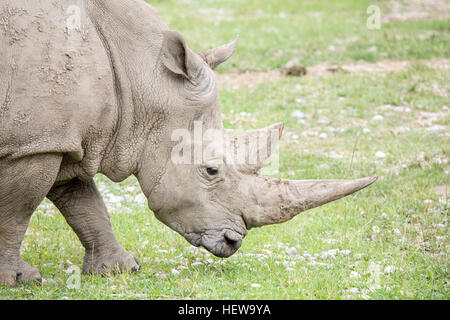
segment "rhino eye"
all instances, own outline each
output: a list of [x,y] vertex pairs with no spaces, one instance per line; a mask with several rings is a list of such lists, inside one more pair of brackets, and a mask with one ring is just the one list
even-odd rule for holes
[[208,175],[213,176],[218,174],[218,170],[217,168],[213,168],[210,167],[206,168],[206,173],[207,171]]

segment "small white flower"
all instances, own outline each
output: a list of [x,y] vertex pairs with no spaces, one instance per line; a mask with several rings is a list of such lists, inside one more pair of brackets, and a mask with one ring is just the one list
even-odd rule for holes
[[395,228],[396,229],[393,229],[394,234],[399,235],[401,235],[401,231],[399,229]]
[[139,203],[142,204],[144,204],[147,200],[146,196],[142,193],[141,193],[137,195],[134,200]]
[[297,249],[294,247],[290,247],[286,248],[286,250],[287,254],[293,256],[297,254]]
[[379,121],[384,119],[384,117],[380,115],[376,115],[371,119],[374,121]]
[[311,259],[312,257],[310,254],[306,253],[304,253],[303,256],[305,259]]
[[329,136],[325,133],[321,133],[319,136],[320,139],[327,139],[328,137]]
[[196,266],[202,265],[203,263],[199,261],[198,261],[191,263],[191,266],[195,267]]
[[306,117],[306,114],[299,110],[294,110],[291,114],[291,116],[295,118],[302,119]]
[[360,292],[358,288],[351,288],[346,291],[349,293],[354,294],[358,294]]
[[290,267],[287,267],[286,270],[291,272],[294,271],[295,271],[295,269]]
[[287,132],[286,135],[292,139],[294,140],[298,140],[299,138],[300,137],[296,134],[292,132]]
[[401,114],[401,112],[410,113],[412,111],[411,108],[410,108],[406,106],[397,106],[399,107],[395,107],[392,109],[396,112],[400,112]]
[[380,232],[380,228],[377,226],[373,226],[372,229],[373,232],[378,234]]
[[172,268],[174,269],[171,269],[172,274],[176,275],[180,273],[180,271],[177,271],[179,270]]
[[381,151],[377,151],[375,154],[375,158],[376,156],[377,158],[382,159],[386,157],[386,154],[385,153]]
[[384,268],[384,273],[388,273],[388,274],[393,272],[398,269],[394,266],[389,265]]
[[320,124],[327,124],[329,121],[329,119],[325,117],[321,117],[323,118],[320,118],[316,121]]
[[446,127],[442,125],[433,125],[426,129],[432,134],[436,134],[446,129]]
[[327,254],[331,256],[335,256],[336,254],[340,252],[340,250],[338,249],[332,249],[330,250],[329,251],[328,249]]
[[360,274],[358,272],[354,271],[352,271],[349,276],[349,278],[353,279],[357,279],[361,278]]
[[257,283],[253,283],[252,282],[251,287],[256,288],[260,288],[261,286],[261,285]]

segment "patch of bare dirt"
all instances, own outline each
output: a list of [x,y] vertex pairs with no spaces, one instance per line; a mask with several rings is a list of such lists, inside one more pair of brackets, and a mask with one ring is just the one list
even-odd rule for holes
[[[416,61],[380,61],[374,63],[364,62],[352,63],[348,63],[337,65],[327,63],[323,63],[310,67],[306,68],[306,77],[325,76],[329,76],[338,73],[357,73],[366,72],[370,73],[381,72],[396,72],[404,70],[413,65]],[[252,87],[259,84],[279,80],[283,78],[287,78],[286,72],[281,70],[259,71],[246,70],[244,71],[238,71],[227,73],[217,74],[218,83],[222,86],[236,88],[243,86]],[[445,58],[441,59],[421,60],[417,61],[423,64],[431,68],[440,69],[450,69],[450,59]]]
[[247,71],[241,71],[226,73],[217,74],[217,79],[220,85],[227,87],[231,87],[236,88],[242,86],[254,86],[266,82],[275,81],[280,79],[284,76],[279,70],[259,71],[245,70]]
[[436,194],[447,197],[448,194],[450,190],[448,185],[439,185],[441,186],[436,186],[434,189]]
[[381,61],[373,63],[367,62],[359,62],[355,64],[346,63],[346,64],[335,65],[331,65],[327,63],[318,64],[318,65],[308,68],[309,74],[315,76],[319,76],[331,74],[336,73],[354,73],[367,72],[371,73],[378,72],[387,72],[400,71],[405,69],[412,64],[410,61]]
[[439,195],[439,202],[443,204],[450,204],[450,200],[448,196],[448,194],[449,190],[448,185],[439,185],[434,188],[434,190],[437,195]]
[[446,0],[409,0],[405,1],[391,0],[387,4],[389,11],[388,13],[382,13],[382,22],[385,23],[399,21],[403,22],[408,21],[413,21],[435,19],[450,19],[450,1]]

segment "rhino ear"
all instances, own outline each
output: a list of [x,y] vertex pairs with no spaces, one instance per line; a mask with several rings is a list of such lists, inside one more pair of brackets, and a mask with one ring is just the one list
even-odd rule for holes
[[198,66],[199,64],[195,55],[187,46],[184,38],[178,31],[165,30],[167,31],[163,31],[163,36],[162,53],[161,58],[164,65],[171,71],[176,74],[183,76],[190,81],[194,83],[195,76],[198,70]]
[[222,63],[228,60],[232,55],[235,51],[238,39],[238,35],[235,40],[230,43],[214,49],[203,51],[198,53],[209,66],[214,69]]

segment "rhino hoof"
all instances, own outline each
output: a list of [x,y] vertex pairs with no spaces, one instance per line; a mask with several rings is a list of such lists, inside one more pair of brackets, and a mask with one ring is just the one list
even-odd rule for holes
[[[99,256],[90,257],[86,259],[83,267],[83,273],[87,274],[91,274],[98,273],[96,274],[106,275],[109,273],[113,273],[113,274],[126,272],[128,271],[137,272],[140,268],[140,263],[138,259],[132,254],[122,249],[108,253],[102,252],[103,253]],[[88,256],[88,253],[85,254]]]
[[40,273],[36,268],[36,270],[24,273],[20,272],[19,271],[16,275],[18,283],[19,282],[32,282],[35,284],[41,284],[42,280],[42,278]]
[[24,262],[23,262],[19,268],[13,268],[17,270],[5,269],[0,269],[0,284],[13,287],[19,282],[31,282],[35,284],[40,284],[42,280],[41,274],[37,268],[31,266]]
[[9,270],[0,270],[0,284],[7,286],[13,287],[16,286],[17,275],[15,271]]

